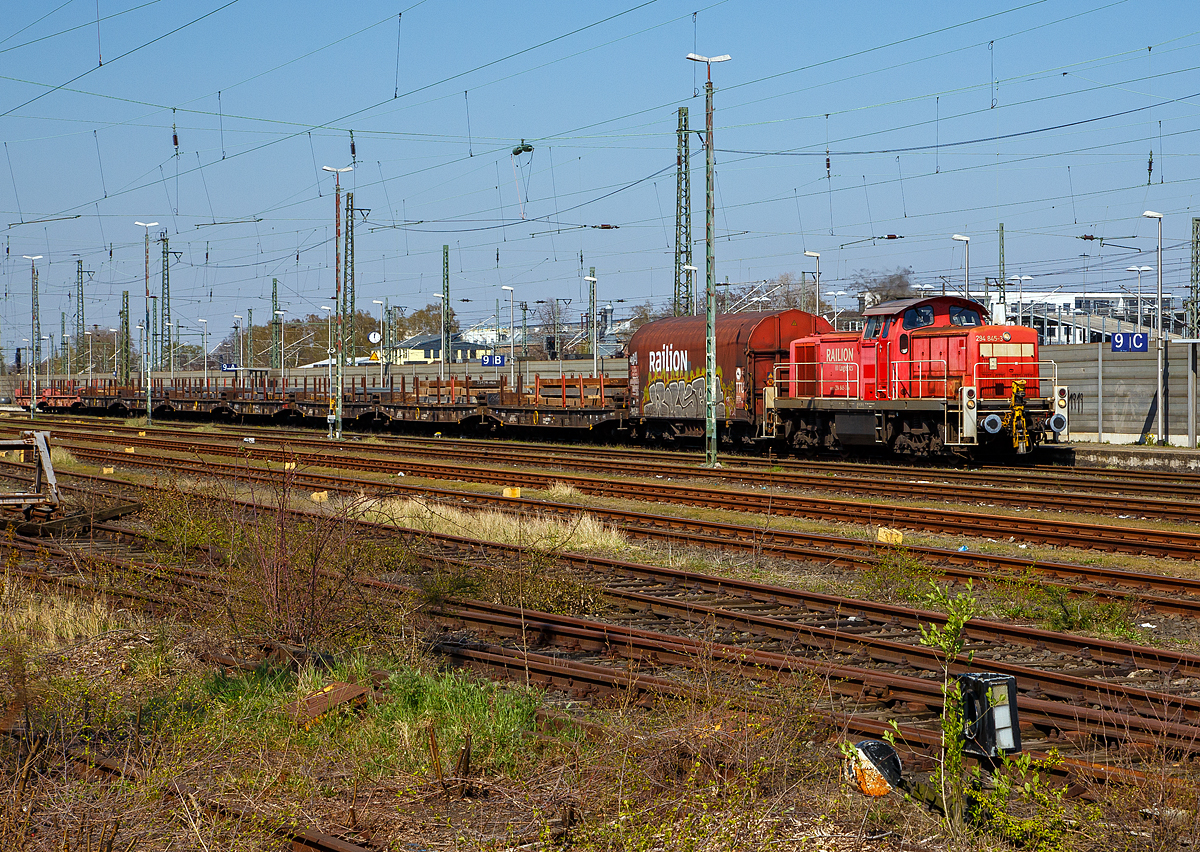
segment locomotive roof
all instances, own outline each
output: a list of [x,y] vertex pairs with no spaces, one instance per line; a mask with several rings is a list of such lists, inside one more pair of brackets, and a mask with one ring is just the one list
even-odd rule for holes
[[978,309],[983,316],[988,316],[988,311],[984,306],[974,300],[956,296],[939,296],[918,297],[890,300],[865,309],[862,313],[863,316],[884,315],[894,315],[914,306],[940,300],[969,305]]

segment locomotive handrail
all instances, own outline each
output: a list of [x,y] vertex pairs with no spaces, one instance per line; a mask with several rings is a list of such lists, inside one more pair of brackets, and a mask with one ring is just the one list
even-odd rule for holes
[[[941,382],[943,386],[943,397],[948,393],[950,375],[948,367],[948,362],[944,359],[915,359],[907,361],[893,361],[891,365],[891,379],[889,385],[889,396],[894,399],[901,398],[901,382],[907,382],[909,386],[907,397],[912,398],[925,398],[933,395],[931,388],[929,395],[924,392],[924,382]],[[935,373],[931,370],[928,376],[920,365],[941,365],[941,373]],[[911,390],[911,385],[914,379],[912,372],[912,367],[918,367],[917,373],[918,389],[915,393]],[[906,379],[901,379],[899,373],[902,366],[908,368],[909,374]]]
[[[1013,382],[1018,380],[1042,382],[1047,380],[1053,386],[1058,384],[1056,362],[1052,360],[1040,360],[1036,362],[1006,362],[1002,365],[1005,369],[1014,368],[1036,367],[1036,371],[1030,370],[1018,370],[1016,374],[999,375],[998,373],[991,373],[991,368],[985,360],[979,360],[973,367],[972,376],[975,387],[981,388],[981,368],[989,372],[983,375],[982,380],[990,382],[999,382],[1011,389]],[[1043,375],[1043,368],[1049,366],[1049,376]],[[1039,396],[1045,395],[1039,386]],[[998,363],[996,370],[1001,369]]]
[[[778,395],[783,398],[798,398],[797,386],[803,383],[811,385],[815,391],[812,396],[824,398],[862,399],[860,365],[855,362],[813,361],[776,363],[772,372],[772,381],[777,390]],[[831,384],[836,385],[839,378],[827,379],[821,369],[830,367],[845,372],[845,394],[825,394],[821,391]],[[796,378],[796,368],[812,368],[812,378]],[[850,377],[853,370],[854,378]]]

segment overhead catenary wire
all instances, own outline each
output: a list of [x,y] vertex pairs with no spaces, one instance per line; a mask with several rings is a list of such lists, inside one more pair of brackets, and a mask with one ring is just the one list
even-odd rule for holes
[[[903,181],[903,174],[898,169],[898,173],[901,181]],[[839,186],[839,191],[844,191],[844,188],[840,187]],[[513,234],[509,233],[509,238],[511,238]],[[386,192],[386,183],[384,186]],[[211,208],[211,199],[210,201],[210,210]],[[905,209],[905,213],[906,215],[906,211]],[[407,239],[407,235],[406,233],[406,237]],[[382,181],[382,176],[381,179]],[[852,188],[854,187],[849,187]]]
[[[148,41],[144,42],[117,56],[110,63],[123,59],[189,27],[236,4],[240,0],[229,0],[225,4]],[[0,118],[9,115],[72,83],[90,74],[102,66],[98,65],[79,74],[63,83],[38,94],[20,104],[0,114]]]
[[18,210],[20,221],[24,223],[23,212],[21,206],[11,159],[11,155],[9,151],[7,141],[5,141],[4,146],[13,187],[14,195]]

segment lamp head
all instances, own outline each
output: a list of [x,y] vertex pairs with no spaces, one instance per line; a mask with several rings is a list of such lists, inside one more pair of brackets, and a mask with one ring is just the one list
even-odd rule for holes
[[684,270],[694,272],[699,272],[698,268],[694,266],[689,264],[690,265],[683,265],[681,268]]
[[515,292],[513,287],[505,285],[502,285],[501,289],[507,291],[511,292],[509,293]]
[[21,256],[25,259],[28,259],[32,261],[39,259],[42,259],[43,256],[37,255],[39,256]]
[[596,283],[598,279],[596,277],[590,276],[586,276],[585,275],[584,280],[589,282]]
[[962,242],[969,243],[970,237],[958,234],[951,235],[953,240]]
[[813,251],[805,251],[804,254],[807,257],[819,258],[821,253]]
[[323,166],[322,170],[333,173],[341,173],[348,172],[353,170],[353,166],[342,168],[336,168],[329,166]]
[[1146,218],[1150,218],[1162,220],[1164,214],[1148,210],[1143,212],[1142,216]]
[[147,228],[157,226],[158,222],[144,223],[136,220],[135,225],[141,226]]

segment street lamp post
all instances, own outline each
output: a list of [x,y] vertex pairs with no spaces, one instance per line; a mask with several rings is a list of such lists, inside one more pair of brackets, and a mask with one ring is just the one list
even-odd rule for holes
[[1163,379],[1165,342],[1162,330],[1163,281],[1162,276],[1162,214],[1147,210],[1142,215],[1146,218],[1158,219],[1157,277],[1156,317],[1155,324],[1157,361],[1157,443],[1161,445],[1165,438],[1165,426],[1164,417],[1165,407]]
[[280,327],[281,361],[280,360],[281,368],[280,381],[281,395],[286,394],[286,357],[285,334],[286,326],[283,318],[285,313],[285,310],[275,310],[274,313],[278,320]]
[[510,369],[510,392],[515,383],[515,337],[513,320],[514,314],[514,288],[503,284],[501,289],[509,293],[510,301],[510,325],[509,329],[510,345],[509,361]]
[[39,335],[39,326],[37,288],[37,279],[36,260],[43,258],[39,256],[22,256],[31,261],[31,290],[32,294],[31,311],[31,334],[35,341],[31,344],[33,349],[30,360],[33,367],[31,371],[30,393],[30,420],[35,419],[37,392],[37,361],[40,354],[40,343],[36,339]]
[[706,102],[706,125],[705,138],[706,160],[706,408],[705,440],[706,448],[706,466],[714,468],[717,464],[717,444],[716,403],[718,384],[716,368],[716,337],[715,333],[716,313],[715,287],[716,282],[714,246],[715,238],[715,158],[713,138],[713,85],[711,79],[711,63],[729,61],[730,55],[710,57],[689,53],[687,59],[706,63],[707,78],[705,86]]
[[51,350],[50,343],[51,339],[49,335],[42,335],[41,340],[47,341],[47,347],[48,353],[46,359],[46,386],[48,390],[51,384],[50,371],[50,364],[51,360],[50,351]]
[[[158,222],[144,223],[139,221],[134,224],[145,228],[145,314],[144,327],[148,336],[150,325],[150,300],[149,277],[149,228],[157,226]],[[145,379],[146,407],[147,425],[151,425],[152,418],[151,379],[150,363],[147,352],[143,352],[143,372]]]
[[444,384],[445,378],[446,348],[446,307],[444,294],[440,293],[434,293],[433,295],[440,300],[442,320],[441,325],[441,342],[439,372],[440,381]]
[[840,313],[838,306],[838,298],[847,294],[845,290],[838,290],[833,293],[834,298],[833,313],[833,322],[834,330],[837,331],[837,318]]
[[1152,267],[1141,265],[1143,266],[1133,266],[1127,267],[1126,271],[1135,272],[1138,274],[1137,305],[1137,328],[1140,329],[1142,316],[1142,291],[1141,276],[1144,271],[1152,271]]
[[322,305],[321,310],[325,311],[327,316],[327,374],[328,408],[327,418],[328,428],[328,437],[332,439],[334,435],[334,405],[332,393],[333,371],[333,361],[334,353],[332,333],[332,306]]
[[379,324],[379,344],[380,384],[381,392],[384,383],[385,363],[386,351],[384,345],[384,329],[385,315],[384,301],[376,299],[372,300],[373,304],[379,305],[381,312]]
[[[144,363],[146,359],[147,355],[144,350],[144,334],[143,334],[145,327],[140,324],[136,327],[139,332],[138,343],[138,348]],[[144,369],[139,372],[146,373]]]
[[816,262],[815,287],[814,309],[813,314],[820,315],[820,301],[819,297],[820,291],[820,253],[813,251],[805,251],[804,256],[815,258]]
[[953,240],[965,243],[965,274],[964,279],[965,295],[967,299],[970,299],[969,280],[969,245],[970,237],[958,234],[951,235]]
[[174,387],[174,356],[172,334],[174,323],[173,321],[166,321],[164,331],[166,335],[170,376],[170,385],[173,390]]
[[207,341],[207,319],[202,318],[197,321],[202,324],[202,357],[203,379],[203,390],[207,394],[208,377],[207,360],[208,356]]
[[[692,303],[690,306],[691,314],[694,315],[698,312],[698,307],[696,303],[697,294],[694,288],[692,288]],[[681,266],[681,270],[691,273],[695,273],[699,271],[699,269],[691,264]],[[689,287],[691,287],[692,276],[689,273]]]
[[593,275],[585,276],[584,280],[589,282],[590,345],[593,356],[593,370],[592,377],[595,379],[598,373],[597,330],[596,315],[595,317],[596,305],[595,291],[598,278]]
[[336,347],[337,359],[337,393],[333,427],[333,436],[340,441],[342,434],[344,360],[342,356],[343,341],[342,282],[341,259],[341,221],[340,174],[353,170],[353,166],[341,168],[322,166],[323,170],[335,174],[335,281],[336,285],[335,302],[337,309],[337,343]]
[[232,315],[236,322],[234,328],[237,338],[237,353],[238,361],[236,368],[235,376],[239,375],[243,365],[244,359],[241,320],[244,318],[240,315]]
[[1018,325],[1023,325],[1024,312],[1023,293],[1023,286],[1024,282],[1033,280],[1031,275],[1013,275],[1008,277],[1008,280],[1017,282],[1019,287],[1018,302]]

